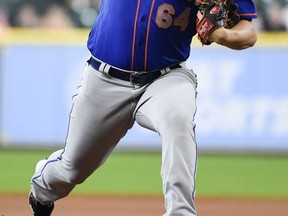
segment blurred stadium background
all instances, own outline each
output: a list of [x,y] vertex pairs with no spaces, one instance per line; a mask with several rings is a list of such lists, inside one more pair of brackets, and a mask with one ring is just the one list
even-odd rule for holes
[[[0,0],[0,28],[17,27],[25,27],[29,28],[44,27],[58,27],[62,28],[65,27],[69,28],[73,27],[78,28],[88,28],[92,26],[96,18],[98,13],[100,0],[44,0],[40,1],[36,0]],[[259,19],[256,21],[258,30],[261,31],[287,31],[288,27],[288,0],[254,0],[257,6]]]
[[[199,170],[197,174],[198,192],[199,196],[227,196],[288,197],[287,181],[288,125],[288,39],[288,0],[256,0],[259,18],[255,22],[260,38],[254,48],[240,52],[221,48],[216,46],[202,47],[195,40],[192,44],[191,56],[187,63],[198,75],[198,112],[196,117],[198,146],[201,154],[199,158]],[[0,192],[27,193],[29,189],[29,182],[36,162],[64,144],[72,98],[80,81],[82,69],[89,54],[86,48],[86,41],[89,29],[97,17],[100,0],[0,0],[0,174]],[[100,169],[100,174],[93,175],[86,183],[80,186],[78,190],[83,193],[150,194],[161,194],[160,169],[160,139],[156,134],[141,128],[136,124],[118,146],[119,154],[114,155],[106,164],[106,169]],[[94,187],[96,180],[98,187]]]

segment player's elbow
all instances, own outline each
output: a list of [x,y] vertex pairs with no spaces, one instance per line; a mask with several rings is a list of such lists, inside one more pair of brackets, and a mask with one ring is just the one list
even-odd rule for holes
[[257,33],[255,29],[253,28],[251,31],[251,32],[248,38],[247,39],[247,45],[246,43],[247,48],[252,47],[256,44],[257,40]]
[[252,47],[256,44],[257,40],[257,34],[256,32],[252,34],[250,34],[250,36],[245,40],[241,42],[243,43],[239,43],[238,46],[232,47],[230,47],[237,50],[241,50],[246,49]]
[[253,47],[256,43],[258,38],[257,39],[257,35],[256,30],[253,35],[250,37],[249,44],[248,43],[249,47]]
[[243,50],[254,46],[255,45],[257,41],[257,37],[253,38],[249,38],[249,40],[248,40],[243,43],[239,44],[233,46],[233,45],[229,48],[237,50]]
[[[239,42],[234,44],[237,46],[231,48],[240,50],[245,49],[252,47],[256,44],[257,40],[257,32],[252,23],[253,22],[243,21],[242,21],[238,27],[238,29],[236,26],[236,31],[232,32],[235,34],[233,35],[236,42],[237,41]],[[238,37],[238,41],[237,39]]]
[[257,40],[257,33],[255,29],[253,28],[252,28],[248,31],[231,31],[230,37],[225,44],[228,47],[232,49],[239,50],[247,49],[248,48],[252,47],[256,44]]

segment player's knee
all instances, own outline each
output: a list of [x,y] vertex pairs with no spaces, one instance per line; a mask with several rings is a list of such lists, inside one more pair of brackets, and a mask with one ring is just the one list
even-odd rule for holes
[[171,115],[166,118],[164,123],[162,126],[165,131],[170,134],[185,133],[190,131],[191,129],[192,131],[193,125],[194,125],[193,120],[190,116],[185,115],[181,115],[177,114],[179,115]]
[[79,172],[75,172],[73,173],[69,176],[68,181],[70,184],[75,185],[83,183],[87,177],[81,173]]
[[66,181],[73,185],[82,184],[89,175],[90,174],[84,171],[86,169],[81,169],[77,168],[71,164],[69,162],[69,166],[66,162],[65,167],[65,175]]

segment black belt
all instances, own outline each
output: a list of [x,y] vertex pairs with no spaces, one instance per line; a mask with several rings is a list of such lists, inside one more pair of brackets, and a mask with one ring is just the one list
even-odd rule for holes
[[[165,68],[166,69],[147,72],[143,72],[123,71],[119,69],[109,66],[109,68],[107,72],[110,76],[121,80],[128,81],[129,81],[134,84],[144,85],[145,84],[150,83],[162,75],[168,72],[172,69],[181,68],[180,64],[176,64]],[[102,62],[98,61],[91,57],[87,62],[96,70],[99,71],[99,69]],[[103,69],[105,71],[106,64]],[[100,72],[104,72],[102,71],[100,71]]]

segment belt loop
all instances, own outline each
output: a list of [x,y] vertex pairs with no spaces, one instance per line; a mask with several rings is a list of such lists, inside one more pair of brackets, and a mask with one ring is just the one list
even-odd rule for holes
[[109,73],[109,69],[110,71],[111,66],[107,64],[102,62],[99,67],[99,71],[104,73],[110,76]]
[[171,68],[169,67],[167,67],[165,68],[161,70],[160,69],[161,75],[163,75],[171,71]]

